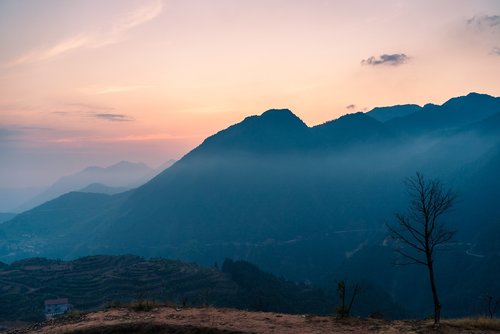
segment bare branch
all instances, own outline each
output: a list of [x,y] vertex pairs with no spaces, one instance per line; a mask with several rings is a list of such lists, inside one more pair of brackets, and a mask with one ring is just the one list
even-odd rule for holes
[[398,240],[406,244],[415,249],[420,251],[425,252],[425,248],[420,246],[414,242],[410,240],[404,235],[389,225],[387,225],[388,230],[389,228],[390,235],[393,239]]
[[394,251],[396,252],[402,256],[412,261],[411,263],[407,263],[401,264],[399,265],[413,264],[417,264],[426,265],[426,266],[428,265],[427,262],[422,261],[413,256],[410,255],[398,249]]

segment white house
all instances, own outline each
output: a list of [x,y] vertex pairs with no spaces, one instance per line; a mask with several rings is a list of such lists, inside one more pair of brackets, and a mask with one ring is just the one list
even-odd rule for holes
[[45,300],[44,303],[44,309],[45,317],[48,319],[52,318],[55,316],[64,314],[72,309],[72,305],[69,302],[67,298],[56,298],[58,299],[53,299]]

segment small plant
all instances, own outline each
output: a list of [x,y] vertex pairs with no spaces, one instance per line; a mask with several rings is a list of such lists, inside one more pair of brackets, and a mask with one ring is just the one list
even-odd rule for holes
[[160,306],[157,302],[150,300],[141,299],[141,300],[134,301],[129,304],[129,308],[137,312],[147,312],[152,310]]
[[346,304],[347,294],[347,289],[345,281],[342,280],[337,283],[337,291],[339,298],[340,304],[337,306],[336,311],[337,318],[349,318],[350,314],[354,301],[360,290],[359,284],[355,284],[352,289],[351,297],[349,303],[350,304]]
[[493,319],[497,311],[500,307],[500,297],[499,299],[495,299],[492,295],[487,295],[484,297],[486,304],[486,312],[490,319]]

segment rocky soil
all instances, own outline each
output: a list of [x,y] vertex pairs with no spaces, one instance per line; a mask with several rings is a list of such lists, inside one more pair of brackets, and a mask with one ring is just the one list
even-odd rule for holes
[[241,311],[241,310],[209,308],[193,308],[183,309],[168,307],[159,307],[147,312],[139,312],[124,308],[111,309],[85,314],[73,314],[62,318],[8,331],[9,334],[40,333],[77,333],[81,334],[100,333],[254,333],[288,333],[292,334],[333,333],[410,333],[466,333],[470,334],[489,333],[496,333],[492,330],[459,327],[450,322],[444,323],[439,330],[433,330],[431,321],[413,320],[390,321],[375,319],[336,319],[332,317],[325,317],[305,315],[293,315],[274,313]]

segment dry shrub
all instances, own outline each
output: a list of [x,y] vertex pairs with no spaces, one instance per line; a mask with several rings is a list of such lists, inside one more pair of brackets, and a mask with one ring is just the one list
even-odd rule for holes
[[500,331],[500,319],[496,318],[476,317],[469,318],[453,319],[442,321],[451,326],[469,329],[494,330]]

